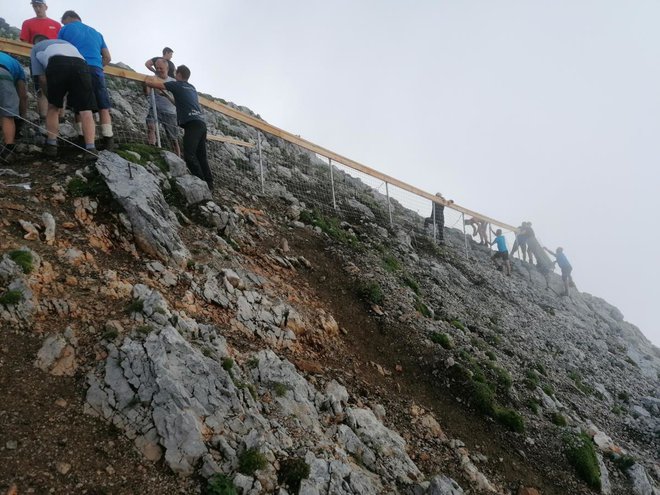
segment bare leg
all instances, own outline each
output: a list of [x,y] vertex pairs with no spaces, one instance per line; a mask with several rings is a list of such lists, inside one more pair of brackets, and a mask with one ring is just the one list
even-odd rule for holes
[[5,145],[14,144],[16,129],[14,118],[10,117],[2,117],[2,127],[3,137]]
[[85,142],[86,145],[93,145],[95,138],[95,125],[92,113],[91,111],[83,111],[79,113],[82,125]]
[[58,135],[59,129],[59,108],[49,103],[48,110],[46,116],[47,138],[50,140],[56,140]]
[[111,119],[110,110],[108,109],[101,109],[99,112],[101,125],[106,124],[112,124]]
[[49,108],[49,104],[46,97],[40,89],[37,99],[37,104],[39,116],[43,118],[47,118]]
[[153,146],[157,143],[156,142],[155,127],[154,123],[149,122],[147,124],[147,128],[148,133],[147,137],[148,143],[149,144]]

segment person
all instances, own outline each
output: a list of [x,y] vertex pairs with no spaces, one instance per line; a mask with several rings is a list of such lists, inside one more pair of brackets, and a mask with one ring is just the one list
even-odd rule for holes
[[94,143],[95,125],[92,114],[92,109],[96,106],[92,87],[91,76],[84,58],[74,46],[66,41],[58,39],[48,39],[44,36],[37,35],[31,53],[31,67],[32,75],[39,78],[40,84],[49,102],[46,122],[48,134],[44,150],[45,155],[51,157],[57,157],[57,138],[59,130],[59,114],[64,105],[64,97],[68,94],[69,101],[79,113],[85,142],[85,147],[89,152],[86,157],[95,158],[96,152]]
[[513,247],[510,253],[512,257],[517,251],[520,248],[523,261],[529,260],[530,265],[534,263],[534,255],[531,248],[528,249],[528,243],[529,239],[535,237],[535,234],[531,222],[522,222],[521,226],[517,229]]
[[[156,109],[153,109],[152,98],[148,96],[149,100],[149,112],[147,116],[146,121],[148,132],[148,142],[152,145],[156,145],[156,115],[159,125],[163,126],[166,134],[170,141],[173,151],[179,156],[181,156],[178,139],[178,134],[176,108],[170,95],[166,92],[162,90],[157,90],[148,87],[148,95],[153,91]],[[168,76],[168,66],[167,61],[163,58],[158,58],[155,63],[157,77],[164,82],[175,81],[175,79]]]
[[[430,224],[434,225],[436,229],[438,242],[440,244],[444,244],[444,203],[440,203],[434,201],[432,205],[432,209],[430,217],[425,218],[424,224],[425,228]],[[445,201],[441,193],[438,192],[434,195],[439,198],[443,201]]]
[[551,251],[546,247],[543,249],[555,258],[555,263],[560,267],[565,291],[563,295],[568,296],[569,294],[569,286],[575,286],[572,277],[572,266],[564,253],[562,247],[558,247],[555,252]]
[[[47,16],[48,5],[42,0],[32,0],[31,4],[36,16],[23,22],[19,38],[26,43],[35,44],[35,36],[42,36],[48,39],[56,39],[61,28],[61,24]],[[40,87],[38,78],[32,74],[35,92],[37,96],[37,106],[39,115],[41,119],[45,119],[48,108],[48,102]]]
[[[111,55],[102,35],[93,28],[82,23],[80,16],[73,9],[64,13],[62,17],[63,26],[59,33],[58,38],[69,42],[76,47],[88,64],[95,98],[100,117],[102,141],[102,148],[110,150],[114,149],[114,141],[111,117],[110,113],[111,103],[106,85],[103,67],[111,61]],[[78,134],[84,136],[82,123],[78,120]]]
[[464,224],[472,226],[472,237],[479,236],[479,244],[486,246],[488,245],[487,236],[487,229],[488,223],[475,217],[473,217],[467,220],[464,220]]
[[191,173],[207,182],[209,189],[213,190],[213,179],[207,159],[206,140],[207,130],[195,87],[188,82],[191,74],[190,69],[184,65],[180,65],[175,71],[175,81],[168,81],[164,82],[159,78],[152,76],[146,76],[145,83],[150,87],[155,89],[166,90],[172,93],[175,101],[178,125],[184,129],[183,144],[184,159]]
[[491,247],[493,244],[497,244],[498,251],[492,256],[492,259],[497,262],[499,260],[503,260],[506,275],[511,276],[511,268],[509,258],[509,253],[507,248],[506,241],[501,229],[497,229],[494,233],[496,237],[491,243]]
[[2,122],[2,131],[4,142],[4,146],[0,152],[0,157],[4,161],[9,161],[14,150],[15,150],[16,124],[15,118],[19,116],[25,118],[27,110],[27,94],[25,82],[25,73],[20,63],[14,58],[4,52],[0,52],[0,115]]
[[145,67],[152,72],[157,73],[155,65],[157,60],[161,58],[166,60],[168,67],[167,75],[174,79],[175,77],[176,66],[170,61],[173,55],[173,51],[170,47],[165,47],[162,51],[162,57],[157,56],[149,59],[145,62]]

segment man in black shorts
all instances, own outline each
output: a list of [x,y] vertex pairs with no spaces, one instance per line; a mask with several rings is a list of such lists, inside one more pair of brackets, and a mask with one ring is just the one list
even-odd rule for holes
[[69,42],[57,39],[52,40],[37,36],[35,40],[35,44],[31,51],[31,67],[32,75],[39,77],[40,84],[48,99],[48,108],[46,120],[48,134],[44,152],[46,156],[57,157],[57,138],[59,130],[59,111],[64,105],[64,97],[68,94],[69,101],[80,115],[86,149],[90,152],[85,155],[90,159],[95,158],[96,152],[94,143],[95,133],[95,126],[91,111],[96,105],[90,75],[87,64],[78,50]]
[[183,144],[184,150],[184,160],[191,173],[207,182],[209,189],[213,190],[213,179],[207,159],[206,140],[207,129],[195,87],[189,83],[190,71],[185,65],[181,65],[176,70],[175,76],[177,80],[164,82],[160,78],[147,76],[144,81],[149,87],[169,91],[174,96],[178,123],[184,130]]

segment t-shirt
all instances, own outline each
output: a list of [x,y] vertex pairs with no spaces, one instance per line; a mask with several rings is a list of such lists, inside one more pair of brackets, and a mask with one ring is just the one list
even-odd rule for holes
[[41,35],[45,36],[49,39],[56,39],[61,28],[61,24],[54,20],[46,17],[44,18],[34,17],[23,22],[19,39],[28,43],[33,43],[34,37],[37,35]]
[[20,63],[15,59],[6,53],[0,52],[0,65],[4,67],[11,75],[15,82],[19,80],[25,81],[25,73]]
[[499,252],[506,252],[508,251],[505,237],[501,235],[495,238]]
[[187,123],[194,120],[199,120],[203,122],[203,114],[199,102],[197,93],[195,87],[187,82],[174,80],[176,81],[168,81],[164,83],[167,90],[173,94],[176,104],[177,120],[180,127]]
[[561,253],[557,253],[556,256],[558,266],[563,269],[568,269],[573,267],[571,265],[564,253],[563,252]]
[[[176,66],[170,61],[172,60],[166,60],[168,64],[168,76],[171,78],[175,78],[175,76]],[[154,65],[158,59],[161,58],[165,58],[163,57],[153,57],[151,60]]]
[[[156,108],[159,113],[172,114],[176,114],[176,106],[165,96],[164,96],[162,91],[157,89],[152,89],[155,93]],[[166,82],[175,82],[176,80],[170,77],[163,81]]]
[[84,59],[78,50],[72,44],[63,40],[56,39],[52,40],[44,40],[33,46],[31,53],[31,68],[32,76],[44,75],[50,58],[54,56],[63,56]]
[[101,50],[107,46],[102,35],[93,28],[86,25],[79,21],[74,21],[62,27],[57,38],[68,41],[76,47],[87,62],[91,66],[103,68]]

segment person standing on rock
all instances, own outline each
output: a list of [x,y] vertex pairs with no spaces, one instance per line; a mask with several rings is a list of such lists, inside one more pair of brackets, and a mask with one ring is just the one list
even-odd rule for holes
[[27,110],[27,94],[25,82],[25,73],[22,66],[16,59],[5,53],[0,52],[0,117],[2,121],[2,131],[4,142],[4,146],[0,151],[0,158],[4,161],[8,161],[15,148],[16,124],[15,117],[25,117]]
[[[178,139],[178,133],[176,109],[173,98],[170,94],[162,90],[153,89],[148,87],[149,112],[146,119],[148,134],[148,143],[153,146],[157,143],[156,134],[156,121],[162,125],[174,151],[177,156],[181,156]],[[164,82],[175,81],[175,79],[168,76],[168,66],[167,61],[163,58],[158,58],[155,64],[157,77]],[[155,108],[154,107],[151,95],[152,90],[154,92]]]
[[[425,228],[430,224],[434,225],[437,233],[438,244],[444,245],[444,205],[445,204],[433,201],[432,208],[431,216],[425,219],[424,224]],[[434,195],[439,198],[443,201],[445,201],[441,193],[438,192]]]
[[504,263],[505,272],[507,276],[511,276],[511,267],[509,259],[509,254],[505,238],[500,228],[495,233],[495,239],[491,243],[491,247],[493,244],[497,244],[498,251],[491,258],[496,261],[501,259]]
[[94,143],[95,131],[95,125],[92,114],[92,110],[96,105],[93,92],[91,78],[85,59],[75,47],[67,41],[56,39],[46,39],[45,36],[37,35],[34,40],[35,44],[31,51],[31,70],[33,77],[38,77],[42,89],[48,100],[48,109],[46,121],[48,133],[44,154],[49,157],[57,157],[57,138],[59,131],[59,114],[64,105],[64,99],[66,94],[72,106],[79,112],[85,143],[85,149],[91,153],[85,155],[95,159],[96,151]]
[[543,249],[555,258],[555,263],[560,267],[565,291],[563,295],[568,296],[569,294],[569,287],[571,286],[575,287],[572,277],[572,266],[564,253],[562,247],[558,247],[555,252],[552,251],[545,247]]
[[173,55],[173,51],[170,47],[165,47],[162,51],[162,57],[153,57],[149,59],[145,62],[145,67],[150,71],[158,74],[156,67],[156,61],[162,58],[166,61],[168,66],[167,75],[174,79],[175,77],[176,66],[171,61]]
[[207,158],[206,139],[207,129],[195,87],[188,82],[191,73],[188,67],[181,64],[175,71],[176,81],[165,81],[155,76],[147,76],[144,82],[151,88],[169,91],[174,97],[177,115],[178,125],[184,129],[183,146],[184,159],[190,171],[194,175],[207,182],[209,189],[213,190],[213,179]]
[[475,217],[473,217],[467,220],[464,220],[464,225],[471,225],[473,230],[472,237],[479,236],[479,244],[486,246],[488,245],[487,236],[487,229],[488,223]]
[[[102,141],[102,148],[109,150],[115,149],[112,124],[110,112],[111,104],[103,70],[104,66],[110,63],[111,59],[110,53],[102,35],[93,28],[82,23],[80,16],[75,11],[69,10],[64,13],[61,19],[63,26],[59,33],[58,38],[67,41],[76,47],[88,64],[95,98],[100,117]],[[78,134],[83,135],[82,123],[78,122]]]
[[[33,18],[28,19],[23,22],[19,38],[22,41],[32,44],[36,44],[35,36],[43,36],[47,39],[56,39],[61,28],[61,24],[46,15],[48,7],[45,1],[41,0],[32,0],[31,4],[36,16]],[[41,119],[45,119],[47,114],[48,106],[48,102],[46,97],[41,89],[38,77],[32,74],[34,85],[34,89],[37,96],[37,103],[39,115]]]

